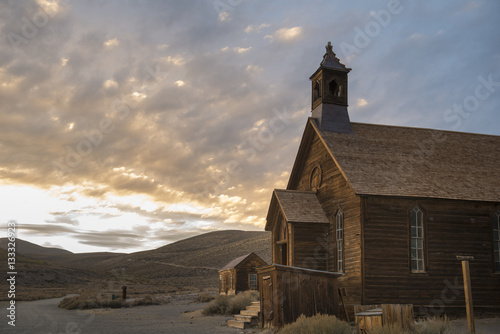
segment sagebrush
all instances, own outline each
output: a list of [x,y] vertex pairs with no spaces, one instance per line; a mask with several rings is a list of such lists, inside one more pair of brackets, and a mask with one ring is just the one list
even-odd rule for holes
[[131,302],[127,302],[122,300],[112,300],[100,299],[93,295],[76,295],[78,296],[67,297],[61,300],[58,306],[65,309],[72,310],[77,309],[81,310],[85,309],[106,308],[118,308],[135,306],[156,305],[168,303],[170,299],[165,298],[146,296],[143,298],[137,298]]
[[332,315],[317,314],[317,315],[310,317],[306,317],[302,315],[293,323],[284,326],[279,332],[279,334],[353,334],[353,328],[346,322],[339,319]]
[[213,315],[217,314],[222,315],[230,315],[237,314],[244,309],[254,301],[257,301],[259,297],[258,292],[253,290],[240,293],[236,295],[219,295],[213,300],[203,309],[202,314],[205,315]]
[[204,292],[199,294],[195,301],[199,303],[203,303],[212,301],[215,297],[212,295]]

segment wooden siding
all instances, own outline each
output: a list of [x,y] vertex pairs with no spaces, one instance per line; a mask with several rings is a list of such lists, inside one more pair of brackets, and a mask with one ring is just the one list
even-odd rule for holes
[[328,254],[327,249],[328,249],[327,240],[328,225],[322,224],[300,223],[295,223],[293,226],[294,236],[293,259],[292,266],[300,267],[309,269],[326,271],[327,269]]
[[[219,294],[235,294],[234,285],[234,269],[230,269],[228,270],[220,271],[219,274]],[[231,277],[233,277],[233,286],[231,286]]]
[[[344,256],[345,276],[339,279],[339,284],[346,289],[351,303],[362,303],[361,248],[361,226],[360,222],[361,210],[361,199],[354,192],[336,165],[333,159],[318,136],[314,133],[310,148],[306,151],[303,163],[296,182],[292,182],[288,184],[296,184],[296,190],[309,190],[309,180],[312,169],[319,164],[322,170],[322,180],[321,185],[317,192],[318,199],[330,223],[327,239],[326,253],[327,257],[326,269],[333,272],[337,271],[336,262],[335,216],[339,207],[344,211]],[[325,247],[324,243],[317,242],[318,246]],[[295,260],[296,265],[300,265],[300,261]]]
[[219,271],[219,294],[233,294],[250,289],[249,276],[251,274],[257,274],[256,268],[264,266],[268,264],[254,253],[251,253],[238,263],[232,268]]
[[279,329],[284,325],[293,322],[302,314],[306,316],[312,316],[317,313],[336,315],[338,316],[338,294],[337,279],[341,274],[316,271],[292,267],[275,265],[272,265],[258,269],[258,280],[260,288],[261,322],[261,327]]
[[257,256],[253,254],[248,257],[248,258],[235,268],[235,288],[236,292],[245,291],[250,289],[249,282],[249,274],[258,274],[255,268],[264,266],[268,265],[264,261]]
[[[465,309],[461,263],[456,259],[457,255],[474,255],[474,260],[470,263],[473,301],[475,307],[493,306],[500,307],[500,275],[494,273],[493,252],[493,237],[491,215],[498,204],[485,202],[459,201],[432,199],[417,199],[369,196],[364,199],[364,280],[365,304],[390,303],[408,303],[431,306],[430,311],[437,313],[444,311],[441,307]],[[412,273],[410,269],[410,247],[409,210],[417,204],[424,213],[424,253],[425,273]]]

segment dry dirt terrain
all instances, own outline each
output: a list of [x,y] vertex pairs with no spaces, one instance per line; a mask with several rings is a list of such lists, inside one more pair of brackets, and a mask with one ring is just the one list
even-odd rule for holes
[[[8,326],[5,318],[0,326],[0,333],[16,333],[79,334],[97,334],[101,333],[112,334],[116,333],[125,334],[173,333],[178,334],[198,334],[225,333],[238,334],[242,333],[271,334],[271,332],[258,329],[241,330],[221,325],[231,317],[225,316],[202,316],[201,311],[207,303],[193,303],[194,295],[172,296],[171,302],[164,305],[144,306],[116,309],[100,309],[80,311],[62,309],[57,306],[61,298],[17,303],[16,316],[16,327]],[[500,334],[500,318],[476,319],[476,334]],[[468,333],[465,320],[453,320],[453,334],[464,334]],[[7,302],[0,302],[0,308],[4,310],[7,306]]]
[[[17,309],[16,328],[9,326],[5,319],[0,326],[0,333],[24,333],[28,334],[41,333],[59,334],[63,333],[80,334],[111,334],[115,333],[126,334],[176,333],[180,334],[241,333],[270,333],[256,329],[241,330],[221,325],[227,320],[232,318],[225,316],[211,316],[205,317],[201,315],[201,310],[207,303],[193,303],[194,296],[189,295],[174,296],[170,304],[116,309],[100,309],[80,311],[62,309],[57,306],[61,298],[17,303]],[[7,306],[7,302],[0,302],[0,308],[4,310]]]

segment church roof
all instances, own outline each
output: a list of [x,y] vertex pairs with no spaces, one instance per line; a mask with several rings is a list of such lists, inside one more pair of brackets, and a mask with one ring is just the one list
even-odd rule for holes
[[314,119],[309,119],[289,183],[288,188],[293,188],[305,152],[308,148],[308,142],[314,134],[319,135],[344,177],[358,195],[378,195],[500,202],[500,136],[496,136],[406,127],[352,123],[353,134],[347,134],[323,131],[319,130]]

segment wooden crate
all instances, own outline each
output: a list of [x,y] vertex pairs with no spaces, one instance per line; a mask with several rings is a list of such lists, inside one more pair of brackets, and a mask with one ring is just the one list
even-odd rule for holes
[[375,309],[361,312],[356,314],[355,318],[357,333],[362,334],[369,333],[373,328],[382,326],[382,310],[380,307]]
[[404,329],[410,329],[414,326],[413,308],[413,304],[384,304],[380,305],[355,305],[355,315],[356,329],[358,334],[363,334],[367,333],[375,327],[385,325],[389,326],[394,324],[399,326]]

